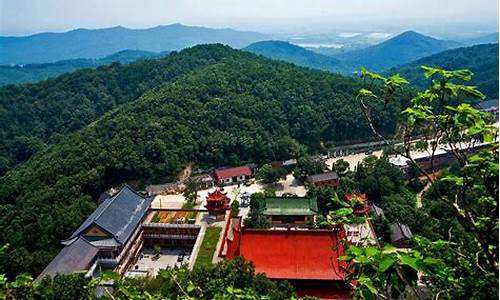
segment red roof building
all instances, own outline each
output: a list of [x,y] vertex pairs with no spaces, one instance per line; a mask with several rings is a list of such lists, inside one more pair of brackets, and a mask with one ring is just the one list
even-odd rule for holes
[[344,255],[344,248],[340,241],[345,236],[344,231],[320,230],[247,230],[241,232],[239,247],[239,255],[244,257],[247,261],[252,261],[255,266],[257,273],[265,273],[268,278],[275,279],[284,279],[295,280],[299,279],[312,280],[344,280],[346,275],[344,269],[345,263],[338,260],[338,257]]
[[213,176],[217,183],[225,184],[236,183],[242,182],[251,178],[252,172],[249,166],[241,166],[239,167],[219,169],[214,171]]
[[224,193],[217,189],[213,192],[208,194],[207,198],[206,199],[207,204],[205,206],[210,213],[213,213],[224,212],[230,208],[229,204],[230,200],[227,196],[226,193]]
[[254,264],[256,273],[264,273],[268,278],[278,280],[288,280],[295,286],[298,294],[302,297],[307,295],[317,297],[321,299],[350,299],[351,290],[345,281],[347,275],[345,262],[337,259],[344,254],[344,246],[340,241],[346,238],[344,230],[281,230],[247,229],[236,226],[231,226],[226,241],[225,255],[227,259],[232,259],[237,256],[241,256]]
[[265,273],[268,278],[278,280],[287,280],[295,286],[297,293],[300,297],[308,296],[315,296],[321,299],[350,299],[351,289],[344,281],[347,275],[345,262],[337,260],[345,253],[344,245],[341,241],[346,239],[345,230],[287,230],[251,229],[241,228],[241,218],[233,220],[226,225],[225,242],[221,247],[219,254],[227,259],[232,259],[237,256],[241,256],[254,264],[256,273]]

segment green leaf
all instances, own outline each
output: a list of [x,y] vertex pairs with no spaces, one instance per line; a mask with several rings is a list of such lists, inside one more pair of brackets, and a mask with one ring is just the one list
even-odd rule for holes
[[363,275],[362,275],[358,278],[358,282],[362,285],[366,287],[373,295],[377,295],[378,294],[378,290],[377,289],[374,285],[371,279]]
[[386,82],[386,84],[391,84],[395,86],[399,86],[408,84],[409,82],[404,78],[398,74],[395,74],[388,78],[388,79]]
[[429,257],[428,257],[424,259],[424,263],[427,265],[436,265],[440,263],[441,261],[437,259]]
[[475,86],[469,86],[459,85],[458,87],[460,91],[461,92],[469,96],[478,98],[483,99],[487,98],[486,97],[485,95],[478,90],[477,89]]
[[190,281],[186,289],[188,293],[192,292],[195,288],[195,284],[194,286],[193,282]]
[[440,72],[440,69],[426,66],[421,66],[421,67],[424,71],[424,75],[427,79],[428,78]]
[[353,209],[349,208],[340,208],[340,209],[333,211],[334,215],[339,216],[345,216],[353,214]]
[[473,74],[470,70],[464,69],[459,70],[449,71],[449,74],[450,72],[452,78],[460,79],[461,80],[466,81],[470,81],[472,78]]
[[464,184],[464,178],[453,175],[448,175],[440,179],[441,181],[446,182],[451,182],[458,186],[463,186]]
[[396,263],[397,259],[396,255],[385,255],[381,260],[379,264],[379,271],[383,273],[386,271]]
[[375,80],[385,80],[387,79],[377,73],[375,73],[368,71],[365,67],[361,67],[361,72],[363,76],[371,78]]
[[369,257],[373,257],[377,256],[380,252],[380,250],[376,247],[366,247],[365,250],[367,256]]
[[358,91],[358,94],[363,97],[370,98],[370,97],[377,98],[377,96],[371,91],[364,88],[363,88]]
[[406,265],[410,267],[416,271],[421,271],[421,269],[418,265],[417,263],[417,259],[412,257],[411,256],[402,254],[401,256],[400,254],[399,263],[401,265]]
[[394,252],[394,251],[398,249],[398,248],[392,245],[389,244],[385,245],[382,249],[382,253]]

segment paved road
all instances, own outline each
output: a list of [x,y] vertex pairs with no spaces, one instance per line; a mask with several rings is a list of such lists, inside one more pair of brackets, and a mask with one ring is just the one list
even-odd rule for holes
[[[330,158],[326,160],[326,162],[327,166],[331,168],[333,164],[334,163],[339,160],[342,159],[348,162],[350,167],[350,170],[354,170],[358,163],[360,162],[369,155],[365,154],[366,153],[356,153],[358,154],[345,155],[347,156],[340,157]],[[370,155],[374,155],[378,157],[382,156],[382,150],[378,150],[380,151],[375,151],[371,154]]]

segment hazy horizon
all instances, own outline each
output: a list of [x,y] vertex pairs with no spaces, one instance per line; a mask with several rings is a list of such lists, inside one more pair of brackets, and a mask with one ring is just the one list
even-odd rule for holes
[[359,0],[349,1],[316,0],[308,1],[303,0],[245,1],[213,0],[209,1],[191,0],[184,1],[158,0],[139,1],[127,0],[113,0],[104,2],[99,0],[77,1],[48,0],[44,1],[16,0],[0,0],[0,36],[24,36],[44,32],[63,32],[79,28],[93,29],[120,26],[136,29],[179,23],[191,26],[201,26],[217,28],[232,28],[237,30],[254,31],[271,34],[291,35],[296,34],[319,34],[361,32],[397,33],[407,30],[415,30],[423,33],[445,38],[475,36],[498,31],[498,1],[484,0],[446,0],[442,1],[420,0],[409,0],[405,1],[385,0],[370,2]]

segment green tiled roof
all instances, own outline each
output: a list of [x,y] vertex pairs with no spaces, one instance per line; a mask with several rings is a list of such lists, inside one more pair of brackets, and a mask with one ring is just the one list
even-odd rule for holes
[[318,211],[316,198],[300,197],[270,197],[264,199],[266,207],[264,211],[264,215],[292,215],[296,216],[299,215],[315,215]]

